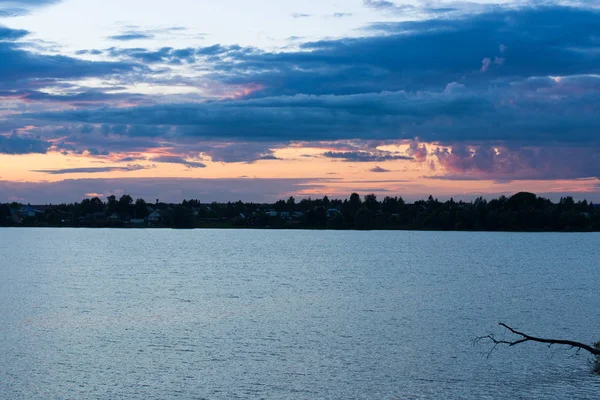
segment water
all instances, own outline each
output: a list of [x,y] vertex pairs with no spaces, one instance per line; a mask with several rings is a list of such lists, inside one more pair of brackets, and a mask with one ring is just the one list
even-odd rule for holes
[[533,334],[592,342],[600,339],[600,234],[566,234],[198,230],[192,231],[140,230],[1,229],[0,238],[0,399],[489,399],[600,399],[600,377],[590,374],[589,355],[563,348],[532,344],[498,349],[486,358],[490,345],[472,346],[472,338],[492,332],[503,335],[496,322],[503,321]]

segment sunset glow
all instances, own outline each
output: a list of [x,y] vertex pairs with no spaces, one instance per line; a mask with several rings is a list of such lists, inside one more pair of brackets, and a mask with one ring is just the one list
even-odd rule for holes
[[[155,3],[145,9],[146,24],[141,23],[133,2],[123,9],[109,1],[101,12],[86,1],[0,1],[0,58],[5,66],[0,72],[0,201],[63,202],[124,191],[138,197],[181,199],[270,201],[289,196],[323,196],[346,197],[352,192],[399,196],[411,199],[428,197],[471,199],[528,190],[556,200],[565,194],[600,202],[600,105],[600,54],[596,49],[600,12],[590,5],[542,5],[505,2],[498,6],[468,7],[454,4],[445,11],[436,11],[415,2],[349,1],[345,10],[335,10],[316,2],[283,1],[263,15],[234,0],[223,9],[185,0],[175,2],[201,15],[202,24]],[[97,14],[96,26],[78,36],[79,20],[68,29],[66,21],[78,12]],[[225,31],[210,20],[227,16],[232,22]],[[563,23],[564,37],[557,37],[552,26]],[[122,13],[115,24],[110,10]]]

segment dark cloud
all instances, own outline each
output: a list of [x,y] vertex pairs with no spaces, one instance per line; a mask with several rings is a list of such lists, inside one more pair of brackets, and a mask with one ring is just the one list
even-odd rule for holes
[[[290,143],[347,140],[399,141],[420,138],[411,144],[406,155],[393,155],[428,162],[426,141],[452,147],[453,151],[438,154],[439,166],[456,175],[517,176],[507,165],[524,164],[520,170],[534,170],[536,165],[544,165],[539,176],[598,176],[594,170],[582,165],[597,161],[594,151],[600,147],[600,57],[598,35],[600,12],[589,8],[547,6],[510,8],[495,6],[476,13],[451,12],[454,6],[441,10],[445,15],[414,21],[377,23],[368,26],[364,37],[323,40],[302,44],[299,50],[266,51],[250,47],[216,45],[197,48],[111,48],[101,52],[120,61],[95,63],[70,57],[44,55],[25,50],[19,42],[28,32],[0,29],[0,95],[5,99],[19,98],[19,111],[28,110],[28,114],[8,113],[2,121],[3,134],[27,126],[43,131],[34,140],[53,140],[57,148],[64,151],[137,152],[158,148],[189,161],[201,154],[221,162],[246,162],[275,158],[271,149]],[[204,88],[219,87],[222,100],[207,101],[190,95],[177,101],[112,93],[109,89],[58,86],[79,78],[113,76],[123,88],[136,82]],[[331,152],[330,158],[381,161],[375,147]],[[578,154],[575,166],[548,167],[545,160],[565,156],[553,148],[589,149]],[[78,108],[47,112],[52,101],[76,104]],[[370,7],[391,9],[396,3],[371,0]],[[171,65],[182,65],[189,76],[175,76]],[[517,149],[548,148],[532,157]],[[106,100],[115,101],[102,108],[91,107]],[[511,151],[492,154],[489,149],[507,148]],[[476,149],[474,154],[459,150],[459,146]],[[131,106],[116,107],[119,100]]]
[[89,77],[103,77],[118,74],[147,71],[147,67],[137,64],[126,62],[97,62],[87,61],[60,55],[48,55],[35,53],[18,48],[17,43],[0,42],[0,88],[24,90],[28,85],[39,85],[39,81],[49,80],[74,79]]
[[380,152],[353,151],[355,152],[336,152],[330,151],[323,153],[323,156],[327,158],[339,159],[348,162],[380,162],[394,160],[412,160],[412,158],[404,155],[400,155],[395,153],[379,151]]
[[345,96],[299,96],[230,101],[223,101],[200,104],[176,104],[114,109],[78,110],[27,115],[28,117],[47,121],[76,122],[91,124],[109,124],[113,132],[133,136],[153,136],[164,135],[171,126],[176,126],[178,135],[210,139],[250,139],[254,141],[325,140],[352,139],[356,138],[387,139],[407,138],[401,130],[408,127],[414,128],[428,121],[446,118],[465,118],[495,112],[494,107],[489,101],[469,94],[452,94],[442,93],[414,94],[399,92]]
[[93,55],[100,55],[104,53],[102,50],[92,49],[93,50],[89,50],[85,49],[87,50],[80,50],[76,51],[76,54],[79,55],[84,55],[88,54]]
[[4,26],[0,26],[0,40],[5,40],[10,41],[19,39],[24,37],[29,34],[29,32],[25,30],[17,29],[12,29]]
[[600,148],[566,148],[557,146],[536,148],[529,147],[517,148],[484,145],[478,146],[469,146],[458,144],[450,148],[438,148],[434,153],[439,163],[448,173],[435,178],[458,180],[485,179],[505,181],[516,180],[543,180],[589,178],[600,178]]
[[270,144],[256,143],[227,143],[223,144],[214,144],[202,150],[202,154],[209,156],[213,162],[236,163],[244,162],[245,163],[252,163],[259,160],[274,160],[278,159],[274,155]]
[[88,167],[76,168],[58,169],[34,170],[31,172],[38,172],[45,173],[53,175],[72,174],[77,174],[81,173],[90,174],[94,173],[117,172],[125,172],[136,171],[151,168],[153,167],[144,166],[136,164],[132,164],[125,167],[116,166],[98,167]]
[[32,153],[45,154],[51,146],[51,144],[43,140],[27,137],[22,137],[15,134],[8,136],[0,136],[0,154],[9,154],[13,155],[18,154],[28,154]]
[[370,169],[369,171],[371,172],[380,173],[384,173],[389,172],[391,171],[378,166],[375,167]]
[[178,156],[159,156],[151,159],[151,161],[155,162],[166,163],[180,164],[185,166],[188,168],[205,168],[206,166],[205,164],[200,162],[192,161],[187,160],[182,157]]
[[[215,59],[211,78],[227,84],[261,84],[266,88],[253,96],[290,95],[301,93],[324,94],[345,94],[371,92],[386,90],[423,90],[441,86],[449,82],[462,82],[472,85],[481,85],[491,79],[509,79],[520,77],[598,73],[600,69],[600,54],[597,50],[596,30],[600,23],[600,13],[594,10],[563,7],[516,8],[496,8],[484,13],[453,16],[416,21],[383,23],[369,26],[370,35],[364,37],[324,40],[302,44],[301,51],[263,52],[253,49],[228,53]],[[482,61],[488,59],[487,68],[482,72]]]

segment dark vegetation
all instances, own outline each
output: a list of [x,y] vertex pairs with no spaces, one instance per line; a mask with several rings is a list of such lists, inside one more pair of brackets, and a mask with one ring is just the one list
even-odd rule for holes
[[380,201],[373,193],[362,197],[355,193],[345,200],[330,199],[326,197],[315,199],[304,199],[298,202],[293,197],[270,204],[261,204],[237,202],[221,203],[203,203],[198,200],[186,200],[179,204],[167,204],[159,201],[148,203],[142,199],[135,200],[129,195],[107,197],[106,202],[98,198],[85,199],[79,203],[69,204],[35,206],[15,203],[0,204],[0,226],[75,227],[160,227],[183,228],[254,228],[317,229],[353,229],[364,230],[375,229],[485,231],[600,231],[600,207],[586,201],[574,201],[572,197],[566,197],[555,203],[531,193],[522,192],[510,197],[503,196],[489,201],[481,198],[468,202],[450,200],[441,202],[431,196],[426,200],[407,203],[400,197],[386,197]]

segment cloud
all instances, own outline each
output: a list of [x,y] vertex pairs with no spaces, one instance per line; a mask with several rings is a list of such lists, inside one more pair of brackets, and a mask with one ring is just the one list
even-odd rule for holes
[[376,167],[370,169],[369,171],[371,172],[378,173],[384,173],[389,172],[391,171],[378,166],[374,166]]
[[400,131],[404,127],[419,125],[440,118],[465,117],[495,112],[490,101],[468,94],[426,93],[397,93],[380,93],[346,96],[311,96],[303,95],[246,100],[212,102],[195,104],[171,104],[141,107],[68,110],[69,111],[28,114],[22,117],[46,121],[75,122],[90,124],[106,124],[114,129],[120,127],[117,133],[141,137],[163,135],[172,127],[177,127],[177,134],[182,137],[195,137],[207,139],[250,139],[254,141],[323,140],[354,139],[366,135],[373,139],[398,139],[404,136]]
[[187,30],[185,27],[177,26],[165,27],[161,28],[159,27],[152,29],[144,29],[138,26],[133,25],[129,25],[119,34],[108,37],[109,39],[119,41],[145,40],[149,39],[153,39],[159,36],[170,35],[168,36],[178,35]]
[[215,144],[207,146],[207,148],[201,150],[202,154],[209,156],[213,162],[236,163],[244,162],[245,163],[252,163],[259,160],[277,160],[271,149],[272,145],[270,144],[256,143],[233,143]]
[[121,41],[143,40],[149,39],[153,39],[154,35],[143,33],[129,32],[131,33],[126,33],[117,35],[109,36],[108,38],[112,40]]
[[478,146],[470,146],[458,144],[450,148],[439,148],[434,152],[439,164],[446,170],[446,175],[434,177],[439,179],[462,180],[478,180],[485,179],[506,181],[515,180],[543,180],[593,178],[600,178],[600,148],[567,148],[555,146],[551,147],[513,147],[482,145]]
[[8,5],[15,6],[27,6],[32,7],[43,6],[57,3],[63,0],[0,0],[0,6]]
[[[375,23],[368,26],[360,37],[319,40],[295,47],[270,51],[235,45],[219,45],[183,48],[109,48],[97,53],[119,61],[96,63],[76,58],[41,54],[26,49],[21,41],[28,32],[2,28],[0,36],[0,95],[12,108],[2,109],[2,134],[26,129],[36,134],[29,139],[53,143],[57,151],[80,152],[88,149],[121,154],[138,153],[153,148],[188,161],[201,154],[218,162],[248,162],[275,157],[272,150],[295,141],[303,143],[360,139],[398,142],[418,138],[402,156],[421,163],[429,160],[427,142],[454,149],[461,145],[477,150],[476,156],[451,152],[451,156],[440,155],[450,174],[484,174],[502,176],[507,161],[483,150],[489,148],[520,149],[562,147],[566,149],[599,149],[600,59],[597,29],[600,24],[600,12],[594,9],[556,6],[510,7],[494,6],[471,13],[447,13],[413,21]],[[196,89],[208,95],[182,95],[176,98],[156,95],[136,95],[126,90],[135,83]],[[353,160],[378,160],[379,153],[350,148],[331,153],[330,158]],[[86,87],[72,82],[89,77],[110,77],[120,89]],[[593,172],[578,166],[561,175],[556,168],[544,176],[584,176]],[[562,154],[549,149],[546,156],[516,157],[524,162]],[[592,151],[577,153],[589,163],[596,159]],[[373,8],[397,6],[391,2],[370,2]],[[135,27],[132,32],[149,33]],[[87,49],[87,55],[100,50]]]
[[396,10],[405,8],[410,9],[414,7],[406,5],[404,6],[398,6],[393,2],[385,0],[363,0],[363,3],[366,7],[379,10]]
[[6,40],[8,41],[17,40],[24,37],[29,34],[29,32],[25,30],[17,29],[12,29],[4,26],[0,26],[0,40]]
[[78,174],[82,173],[89,174],[95,173],[116,172],[128,172],[135,171],[152,168],[153,167],[144,166],[137,164],[133,164],[125,167],[116,166],[98,167],[88,167],[76,168],[58,169],[36,170],[32,170],[32,172],[38,172],[45,173],[53,175],[72,174]]
[[155,162],[166,163],[180,164],[185,166],[188,168],[204,168],[207,166],[203,163],[194,161],[190,161],[178,156],[159,156],[151,159],[151,161]]
[[41,7],[53,4],[58,3],[63,0],[0,0],[0,17],[16,17],[21,16],[28,15],[33,8]]
[[407,154],[412,157],[415,161],[422,162],[426,161],[428,153],[426,144],[420,144],[417,139],[411,141],[411,142],[407,151]]
[[153,202],[157,198],[165,202],[180,202],[185,199],[199,199],[204,202],[220,201],[224,202],[240,200],[259,203],[271,202],[294,195],[300,197],[305,190],[324,191],[324,183],[317,179],[261,179],[241,178],[211,179],[161,178],[121,178],[119,179],[71,179],[55,182],[22,182],[0,181],[0,202],[8,202],[15,198],[20,198],[23,202],[32,204],[73,202],[80,201],[89,193],[102,194],[106,197],[115,193],[120,194],[127,193],[136,198],[142,198]]
[[399,155],[395,153],[380,151],[376,152],[356,151],[350,152],[337,152],[329,151],[322,154],[327,158],[340,159],[347,162],[378,162],[394,160],[412,160],[412,158],[404,155]]
[[15,134],[8,136],[0,136],[0,154],[10,154],[10,155],[35,153],[40,154],[45,154],[51,146],[51,144],[43,140],[27,137],[22,137]]
[[299,13],[295,13],[291,14],[291,16],[296,19],[305,18],[313,17],[312,16],[311,14]]
[[[127,62],[93,62],[65,56],[40,54],[20,49],[17,43],[0,42],[0,89],[23,90],[28,86],[39,87],[40,82],[45,82],[49,85],[55,80],[77,79],[89,77],[104,77],[112,75],[148,71],[147,67],[138,64]],[[8,35],[15,35],[14,31]],[[7,35],[6,30],[3,35]]]
[[353,16],[353,13],[343,12],[337,12],[331,15],[335,18],[344,18]]
[[[546,6],[540,7],[506,8],[498,7],[476,14],[460,14],[414,21],[377,23],[368,27],[368,35],[363,37],[322,40],[303,44],[299,51],[269,52],[248,48],[217,55],[210,62],[214,63],[209,78],[225,84],[262,84],[265,89],[254,96],[292,95],[300,93],[313,94],[346,94],[370,92],[406,90],[430,90],[450,82],[463,82],[473,86],[485,84],[490,79],[509,79],[520,77],[599,73],[600,57],[594,37],[600,22],[600,12],[588,9]],[[486,70],[486,74],[481,73],[483,59]]]

